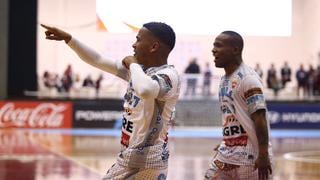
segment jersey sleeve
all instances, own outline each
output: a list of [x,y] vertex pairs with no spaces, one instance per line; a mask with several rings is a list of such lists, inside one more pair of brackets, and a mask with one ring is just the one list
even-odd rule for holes
[[166,69],[168,70],[161,71],[151,76],[152,79],[158,82],[160,88],[159,89],[158,99],[163,100],[169,99],[177,94],[175,94],[175,89],[177,89],[178,83],[178,78],[179,78],[176,72],[170,69]]
[[249,76],[245,77],[241,84],[240,93],[246,104],[248,109],[249,114],[251,114],[255,112],[260,109],[266,109],[266,105],[265,98],[263,92],[263,86],[259,78],[253,75],[247,75]]
[[142,69],[141,66],[135,63],[132,63],[130,66],[131,78],[133,88],[136,92],[137,94],[143,98],[155,98],[158,96],[159,92],[159,86],[157,82],[153,80],[150,76],[146,75]]
[[74,38],[73,38],[68,42],[68,46],[85,62],[91,65],[104,71],[115,75],[123,79],[129,81],[128,70],[123,66],[121,61],[115,61],[104,57],[89,47]]

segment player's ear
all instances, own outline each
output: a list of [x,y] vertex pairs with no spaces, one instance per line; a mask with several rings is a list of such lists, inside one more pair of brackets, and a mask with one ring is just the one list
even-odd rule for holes
[[155,41],[152,45],[150,51],[150,52],[154,52],[158,50],[160,47],[160,42],[159,41]]
[[235,54],[239,54],[240,53],[241,55],[241,51],[240,47],[236,46],[234,46],[233,49],[233,53]]

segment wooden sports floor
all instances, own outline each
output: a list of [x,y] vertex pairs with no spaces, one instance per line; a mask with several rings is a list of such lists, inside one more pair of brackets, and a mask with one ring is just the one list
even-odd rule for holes
[[[41,130],[9,129],[0,129],[0,180],[95,180],[99,180],[115,160],[119,148],[119,135],[118,130]],[[319,131],[303,130],[286,131],[272,130],[272,140],[274,155],[274,168],[273,179],[278,180],[320,180],[320,135]],[[172,136],[169,138],[171,151],[168,178],[170,180],[201,180],[210,160],[212,153],[212,149],[219,143],[219,137],[211,134],[220,133],[219,129],[195,130],[197,129],[182,130],[176,129],[171,132]]]

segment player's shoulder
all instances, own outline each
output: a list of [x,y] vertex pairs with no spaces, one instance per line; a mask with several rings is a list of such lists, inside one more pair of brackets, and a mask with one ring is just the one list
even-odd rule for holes
[[176,68],[172,65],[166,65],[168,64],[158,67],[156,72],[177,72]]
[[260,77],[253,68],[249,67],[248,65],[242,64],[238,71],[237,76],[240,81],[239,84],[242,86],[250,85],[250,86],[254,84],[259,85],[261,85],[262,81]]
[[179,77],[179,75],[177,71],[174,67],[175,66],[169,65],[165,65],[167,66],[162,66],[162,68],[160,68],[153,74],[158,75],[163,74],[171,78],[172,80],[180,78]]
[[238,73],[239,75],[240,77],[241,75],[241,79],[246,79],[248,78],[253,79],[251,78],[259,80],[260,77],[256,71],[251,67],[245,64],[242,64]]

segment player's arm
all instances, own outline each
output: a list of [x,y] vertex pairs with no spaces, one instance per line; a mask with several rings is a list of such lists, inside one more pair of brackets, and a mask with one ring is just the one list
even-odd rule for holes
[[255,163],[255,168],[258,168],[259,178],[264,179],[268,179],[269,173],[272,174],[272,170],[270,162],[268,150],[269,142],[268,126],[266,118],[266,110],[264,109],[259,109],[251,115],[251,117],[254,122],[259,148],[259,152],[258,157]]
[[132,63],[129,67],[130,68],[132,84],[133,88],[139,96],[140,96],[145,99],[148,98],[155,98],[157,97],[159,93],[160,87],[157,81],[153,80],[151,77],[146,75],[140,65],[136,63]]
[[264,96],[262,91],[263,87],[261,81],[257,77],[253,76],[247,76],[243,81],[241,92],[243,92],[243,97],[245,100],[248,107],[248,110],[251,115],[250,116],[253,122],[255,127],[256,135],[258,142],[259,153],[254,167],[258,169],[259,179],[267,179],[269,175],[272,171],[270,162],[268,149],[269,145],[268,123],[266,117],[266,105]]
[[47,26],[42,24],[41,26],[45,28],[46,30],[45,35],[46,33],[46,39],[53,40],[62,41],[62,40],[66,42],[70,48],[72,48],[82,60],[89,64],[102,70],[108,72],[128,81],[127,70],[123,67],[121,62],[118,62],[105,58],[84,44],[72,37],[72,35],[66,32],[54,27]]
[[152,79],[151,77],[145,74],[142,68],[139,64],[135,63],[137,62],[134,56],[128,56],[123,59],[123,65],[128,68],[129,68],[131,75],[131,79],[133,88],[138,95],[142,98],[146,99],[147,98],[155,98],[159,95],[160,87],[157,81]]

